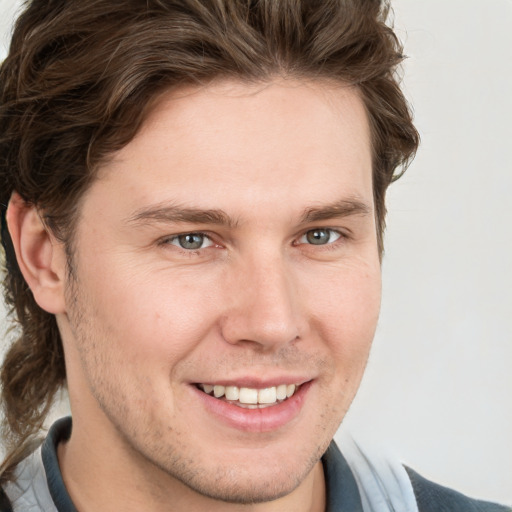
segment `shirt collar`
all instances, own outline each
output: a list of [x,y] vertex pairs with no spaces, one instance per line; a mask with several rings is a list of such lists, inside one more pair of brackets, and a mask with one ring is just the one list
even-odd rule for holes
[[[326,512],[363,512],[361,499],[355,479],[345,459],[333,440],[322,458],[322,461],[326,484]],[[71,416],[59,420],[52,425],[42,446],[42,458],[47,478],[49,490],[58,512],[77,512],[64,484],[57,457],[57,447],[60,442],[65,442],[70,438],[72,425]]]

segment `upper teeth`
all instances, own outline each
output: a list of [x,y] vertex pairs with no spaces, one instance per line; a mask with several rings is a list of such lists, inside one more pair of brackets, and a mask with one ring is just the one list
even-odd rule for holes
[[242,387],[233,386],[213,385],[203,384],[199,386],[208,394],[212,393],[217,399],[225,396],[226,400],[237,401],[244,404],[272,404],[279,400],[283,400],[292,396],[296,390],[297,386],[293,384],[289,385],[284,384],[277,386],[262,389]]

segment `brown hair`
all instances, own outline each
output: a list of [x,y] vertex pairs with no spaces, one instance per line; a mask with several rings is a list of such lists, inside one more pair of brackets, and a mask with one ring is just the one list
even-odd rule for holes
[[418,137],[395,73],[402,58],[402,48],[391,28],[385,24],[390,6],[382,0],[31,0],[17,21],[8,56],[0,69],[0,204],[2,211],[2,240],[6,255],[5,299],[13,318],[18,319],[19,335],[8,349],[1,372],[2,397],[4,409],[4,439],[10,440],[10,454],[0,471],[5,480],[39,432],[57,391],[65,384],[66,376],[62,346],[54,316],[38,307],[19,270],[5,222],[5,212],[11,193],[16,190],[26,202],[37,206],[50,230],[69,246],[80,198],[94,178],[96,170],[112,153],[127,144],[138,131],[154,99],[159,93],[188,84],[204,84],[223,76],[248,81],[265,81],[277,75],[305,79],[324,79],[357,87],[365,104],[371,125],[373,149],[373,183],[380,251],[385,217],[385,192],[399,168],[404,169],[417,148]]

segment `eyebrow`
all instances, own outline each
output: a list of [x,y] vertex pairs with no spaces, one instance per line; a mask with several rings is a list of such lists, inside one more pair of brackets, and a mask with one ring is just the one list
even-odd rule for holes
[[138,210],[135,214],[128,219],[128,223],[133,224],[143,224],[152,221],[171,223],[177,223],[182,222],[186,223],[201,224],[223,225],[232,228],[238,226],[238,221],[219,209],[201,209],[190,207],[183,207],[175,205],[157,205]]
[[[177,223],[181,222],[194,224],[221,225],[230,228],[236,228],[239,224],[238,220],[229,216],[226,212],[220,209],[202,209],[191,207],[184,207],[176,205],[156,205],[137,210],[128,220],[128,224],[144,224],[153,221],[167,223]],[[302,212],[301,221],[303,224],[331,219],[357,215],[367,215],[371,213],[372,209],[366,204],[356,199],[344,199],[331,204],[307,208]]]
[[370,214],[373,209],[362,201],[355,199],[344,199],[334,203],[317,207],[306,208],[302,216],[302,223],[308,223],[331,219],[357,215],[366,216]]

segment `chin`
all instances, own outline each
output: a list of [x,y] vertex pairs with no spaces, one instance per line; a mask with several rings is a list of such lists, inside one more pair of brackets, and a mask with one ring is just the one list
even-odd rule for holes
[[237,467],[233,467],[226,471],[222,475],[218,475],[198,481],[194,478],[188,481],[182,482],[195,492],[209,498],[224,502],[244,505],[268,502],[276,500],[293,492],[304,480],[314,465],[305,469],[299,474],[285,474],[283,469],[279,470],[279,474],[272,472],[265,475],[255,475],[253,471],[241,474]]
[[311,476],[316,465],[327,447],[317,445],[308,449],[304,446],[302,451],[297,451],[297,447],[289,446],[284,450],[275,450],[271,457],[257,449],[252,454],[246,451],[242,457],[240,453],[223,458],[212,450],[209,457],[203,457],[207,450],[202,450],[194,457],[183,460],[166,468],[168,474],[199,495],[222,502],[237,504],[254,504],[274,501],[290,494]]

